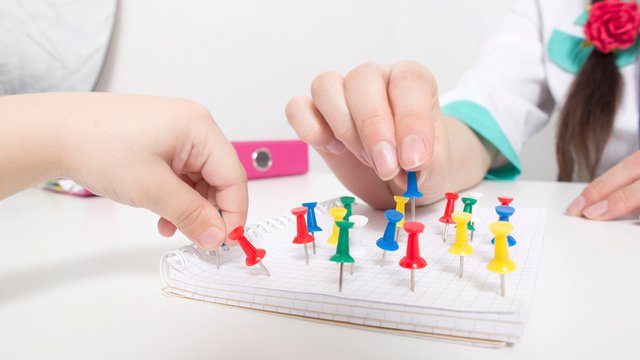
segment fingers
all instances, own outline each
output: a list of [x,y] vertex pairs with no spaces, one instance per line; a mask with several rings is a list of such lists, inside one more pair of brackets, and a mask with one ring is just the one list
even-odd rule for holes
[[335,137],[331,129],[323,117],[318,111],[310,98],[299,96],[290,100],[286,107],[286,116],[290,124],[301,139],[313,147],[321,153],[330,153],[336,155],[342,154],[346,149],[345,145]]
[[364,64],[354,69],[345,77],[344,84],[345,97],[352,117],[365,149],[372,158],[375,170],[380,178],[384,180],[389,180],[399,173],[400,169],[397,156],[395,132],[392,113],[387,95],[387,80],[389,76],[389,71],[376,64]]
[[[170,168],[163,164],[153,171],[154,181],[146,187],[144,196],[143,205],[161,216],[176,227],[188,238],[202,248],[211,249],[218,247],[226,237],[226,226],[217,209],[194,189],[177,176]],[[161,219],[158,225],[161,234],[168,235],[175,230]]]
[[438,107],[436,83],[431,74],[425,67],[414,62],[406,61],[394,65],[390,69],[388,92],[395,123],[396,141],[399,146],[398,150],[400,163],[404,170],[422,170],[433,153],[434,135],[434,120],[432,116],[433,107]]
[[[621,191],[640,179],[640,150],[624,159],[602,175],[590,183],[574,201],[570,204],[566,210],[567,215],[579,216],[584,215],[590,218],[597,219],[601,219],[608,210],[603,212],[603,205],[602,201],[608,198],[617,192]],[[621,195],[622,199],[626,198],[628,190],[623,190],[626,192]],[[593,206],[587,216],[586,209]],[[594,206],[599,203],[598,207]]]
[[335,72],[325,72],[316,77],[312,83],[311,90],[313,104],[329,126],[335,137],[343,143],[360,161],[369,166],[373,166],[369,155],[365,150],[355,124],[352,119],[344,93],[343,79],[341,75]]
[[639,209],[640,209],[640,180],[639,180],[629,185],[625,186],[609,195],[606,199],[599,201],[594,204],[587,207],[583,212],[586,217],[592,220],[612,220],[631,213]]

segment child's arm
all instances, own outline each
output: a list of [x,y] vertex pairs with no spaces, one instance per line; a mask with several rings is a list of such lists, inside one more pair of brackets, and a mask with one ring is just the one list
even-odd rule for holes
[[[161,234],[171,237],[178,227],[189,239],[206,248],[216,248],[225,238],[226,230],[245,223],[247,210],[246,175],[231,145],[220,131],[206,108],[191,101],[169,98],[122,95],[103,93],[53,93],[0,97],[0,199],[51,178],[60,177],[70,178],[97,194],[131,206],[148,208],[161,216],[158,227]],[[222,210],[222,218],[216,209]]]
[[441,198],[444,191],[456,191],[473,186],[482,180],[496,153],[490,145],[486,145],[463,123],[453,118],[444,116],[440,110],[435,79],[425,67],[413,62],[403,62],[387,67],[371,64],[360,65],[344,77],[336,73],[324,73],[317,77],[312,84],[312,98],[298,97],[291,100],[287,107],[287,117],[299,136],[317,150],[346,187],[367,202],[378,208],[388,208],[394,205],[391,194],[401,194],[407,185],[405,171],[424,171],[418,184],[425,197],[421,199],[422,203],[429,203]]

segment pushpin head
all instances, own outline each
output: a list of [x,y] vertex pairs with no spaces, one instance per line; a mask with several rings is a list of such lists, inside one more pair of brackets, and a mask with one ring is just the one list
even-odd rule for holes
[[330,215],[337,221],[339,221],[346,215],[347,211],[345,208],[340,208],[336,207],[334,208],[330,208],[329,211]]
[[395,210],[400,212],[403,216],[403,217],[404,218],[397,222],[396,226],[401,228],[404,223],[405,207],[406,204],[409,200],[410,199],[402,196],[393,196],[395,203],[396,201],[396,206]]
[[307,216],[307,223],[308,231],[313,233],[317,232],[322,231],[322,227],[321,229],[317,224],[317,220],[315,214],[315,207],[317,206],[317,202],[308,202],[306,203],[302,203],[302,206],[306,207],[308,209]]
[[407,174],[407,189],[403,196],[407,198],[418,198],[423,196],[423,195],[418,189],[417,179],[417,175],[415,171],[409,171]]
[[464,207],[463,211],[467,213],[472,213],[472,209],[475,204],[476,204],[478,200],[470,197],[465,197],[461,198],[462,203],[463,201]]
[[406,255],[400,260],[399,265],[406,269],[420,269],[427,266],[426,260],[420,256],[420,253],[418,239],[418,234],[424,232],[424,224],[418,222],[408,221],[403,226],[409,235],[408,237]]
[[386,210],[384,213],[386,219],[390,222],[396,223],[400,221],[403,217],[402,213],[398,211],[394,210]]
[[473,254],[474,250],[468,243],[468,238],[467,225],[471,219],[471,214],[463,212],[452,212],[452,218],[456,224],[456,236],[454,244],[449,248],[449,253],[456,255],[463,256],[469,256]]
[[342,220],[348,211],[344,208],[340,208],[336,207],[334,208],[330,208],[329,211],[330,215],[334,218],[334,222],[333,229],[331,236],[327,239],[327,243],[335,246],[338,242],[339,234],[339,229],[337,225],[337,222]]
[[489,225],[490,231],[495,235],[494,259],[491,260],[487,266],[488,270],[495,273],[506,274],[515,271],[517,267],[516,263],[509,258],[508,251],[507,237],[513,229],[513,224],[505,221],[498,221]]
[[509,218],[514,214],[515,210],[515,208],[508,206],[500,205],[502,206],[497,206],[496,205],[495,210],[499,217],[501,221],[508,221]]
[[314,239],[308,232],[304,217],[307,213],[307,207],[297,207],[291,210],[292,214],[296,216],[297,228],[297,234],[292,242],[295,244],[304,244],[312,242]]
[[459,197],[459,195],[455,193],[450,192],[446,192],[445,195],[446,202],[445,209],[443,216],[439,219],[439,221],[445,224],[453,224],[455,223],[451,217],[451,214],[454,210],[455,206],[455,202]]
[[388,222],[382,237],[376,241],[376,245],[381,249],[387,251],[393,251],[398,250],[399,246],[395,238],[395,228],[397,223],[403,219],[403,215],[399,211],[393,210],[386,210],[384,214]]
[[260,263],[265,256],[267,252],[263,249],[256,249],[244,235],[244,226],[239,226],[234,229],[228,235],[229,239],[237,241],[242,249],[246,256],[245,262],[247,266],[252,266]]
[[355,260],[351,257],[349,247],[349,229],[353,227],[354,223],[346,221],[336,221],[336,225],[339,229],[339,237],[336,252],[330,259],[330,261],[341,263],[353,263]]
[[346,213],[343,218],[347,222],[352,214],[352,205],[355,201],[355,198],[351,196],[342,196],[340,199],[343,205],[347,212]]
[[498,201],[499,201],[501,205],[505,206],[509,206],[512,201],[513,201],[513,197],[508,197],[498,196]]

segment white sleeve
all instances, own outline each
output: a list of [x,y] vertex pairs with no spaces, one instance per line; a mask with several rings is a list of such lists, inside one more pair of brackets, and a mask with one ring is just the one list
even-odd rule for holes
[[452,91],[442,96],[441,100],[443,113],[461,120],[475,132],[492,144],[506,161],[501,161],[503,165],[491,168],[486,178],[512,179],[520,174],[520,163],[518,155],[524,143],[548,122],[554,105],[550,92],[547,86],[545,66],[545,53],[538,0],[518,0],[510,10],[499,30],[485,45],[480,57],[471,70],[466,73],[458,86]]
[[116,0],[53,1],[41,0],[5,0],[0,7],[0,96],[22,93],[61,91],[89,91],[93,89],[102,68],[111,36],[115,17]]

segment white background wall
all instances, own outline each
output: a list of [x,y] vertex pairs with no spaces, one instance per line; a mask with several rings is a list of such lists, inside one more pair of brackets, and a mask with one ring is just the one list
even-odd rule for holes
[[[314,76],[323,71],[336,70],[344,73],[358,64],[368,61],[390,63],[405,59],[414,59],[430,67],[438,79],[441,93],[452,89],[479,52],[483,41],[489,36],[508,9],[512,0],[469,0],[447,1],[438,0],[360,1],[332,0],[318,1],[284,0],[259,1],[239,0],[121,0],[119,6],[115,33],[105,68],[97,90],[187,97],[207,105],[227,136],[233,140],[278,139],[296,137],[284,118],[284,106],[291,96],[309,93],[309,85]],[[532,141],[523,154],[524,178],[553,179],[555,175],[552,130],[547,128],[546,134]],[[317,155],[313,153],[310,165],[315,169],[327,169]]]

